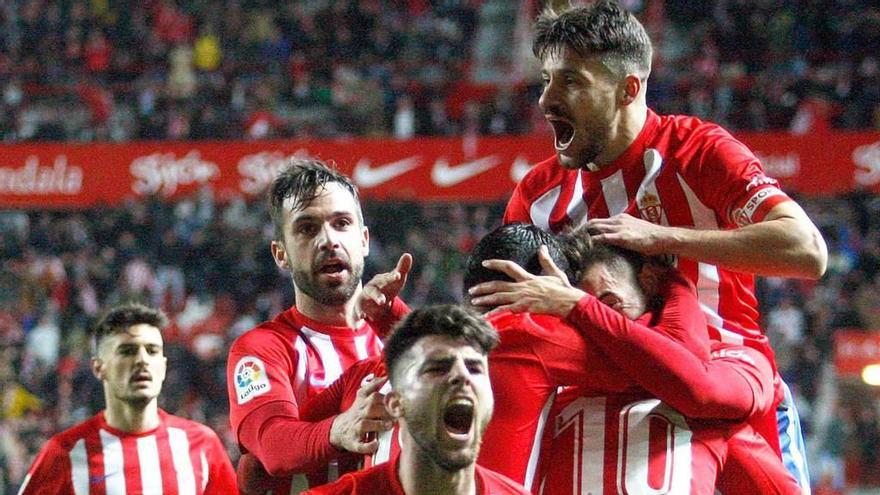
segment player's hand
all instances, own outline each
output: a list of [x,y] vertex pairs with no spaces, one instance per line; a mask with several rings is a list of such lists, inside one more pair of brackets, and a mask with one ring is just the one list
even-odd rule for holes
[[391,310],[392,302],[400,293],[405,284],[413,262],[412,254],[404,253],[400,258],[396,266],[392,271],[375,275],[363,288],[356,302],[356,310],[359,316],[374,320],[380,320],[388,317]]
[[393,426],[393,422],[384,405],[383,396],[379,391],[386,382],[388,377],[380,377],[368,381],[362,385],[352,406],[346,411],[338,415],[332,423],[330,434],[330,441],[333,446],[339,449],[360,454],[374,454],[378,448],[377,433],[389,430]]
[[587,222],[585,228],[599,232],[592,237],[594,241],[618,246],[648,255],[654,255],[668,252],[666,241],[670,232],[670,228],[652,223],[642,219],[624,213],[605,218],[592,219]]
[[527,312],[549,314],[566,317],[585,293],[571,286],[565,274],[555,265],[547,252],[546,247],[542,246],[539,252],[539,260],[545,275],[537,276],[529,273],[514,262],[507,260],[485,260],[482,265],[487,268],[503,272],[514,280],[514,282],[492,281],[479,284],[469,289],[472,304],[476,306],[495,307],[491,312],[507,310],[514,312]]
[[237,467],[237,478],[239,491],[241,495],[263,495],[269,492],[272,488],[271,476],[267,472],[257,457],[249,453],[245,453],[240,457]]

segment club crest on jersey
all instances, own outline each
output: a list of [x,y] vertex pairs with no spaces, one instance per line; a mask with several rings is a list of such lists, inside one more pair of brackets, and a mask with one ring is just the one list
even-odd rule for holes
[[639,210],[641,217],[655,224],[661,224],[662,214],[662,208],[658,197],[650,193],[646,193],[637,200]]
[[269,391],[271,387],[265,365],[259,358],[252,356],[245,356],[239,360],[235,367],[234,379],[235,383],[236,395],[238,404],[244,404],[252,399]]

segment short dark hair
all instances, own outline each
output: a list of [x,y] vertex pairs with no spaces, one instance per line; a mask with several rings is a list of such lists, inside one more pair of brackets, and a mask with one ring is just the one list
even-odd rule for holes
[[638,274],[647,260],[645,256],[634,251],[613,245],[593,242],[591,232],[584,229],[579,229],[566,234],[559,237],[562,249],[574,270],[574,281],[579,285],[584,273],[591,267],[598,264],[602,264],[614,268],[619,268],[627,264]]
[[499,338],[497,331],[484,319],[474,311],[457,305],[433,305],[414,310],[398,323],[386,340],[384,350],[386,369],[393,384],[401,357],[422,338],[433,335],[444,336],[463,341],[486,356],[497,345]]
[[480,283],[496,280],[512,281],[506,274],[482,266],[482,262],[489,259],[499,259],[513,261],[530,273],[538,275],[543,271],[538,256],[540,245],[546,245],[551,259],[566,275],[570,281],[574,280],[569,261],[563,252],[556,236],[534,225],[522,223],[511,223],[497,228],[482,238],[472,250],[466,265],[463,284],[465,301],[469,301],[468,289]]
[[534,55],[542,61],[552,53],[556,53],[566,47],[573,50],[583,57],[599,56],[604,64],[616,77],[621,78],[630,73],[634,73],[644,80],[650,74],[653,48],[649,37],[642,24],[625,8],[615,0],[600,0],[590,6],[574,8],[560,12],[550,9],[543,10],[534,23],[534,36],[532,48]]
[[268,196],[268,203],[270,215],[274,226],[275,238],[279,240],[283,238],[283,206],[286,199],[295,198],[291,209],[298,210],[307,206],[318,196],[328,183],[337,183],[350,192],[358,206],[357,213],[359,221],[363,224],[362,213],[360,209],[358,189],[356,185],[346,176],[338,171],[332,163],[326,163],[319,159],[313,159],[291,158],[287,166],[282,169],[271,185]]
[[165,313],[160,310],[149,307],[139,303],[130,302],[111,307],[99,320],[92,331],[92,354],[96,355],[100,344],[106,337],[127,331],[132,326],[140,324],[149,325],[161,330],[168,325],[169,321]]

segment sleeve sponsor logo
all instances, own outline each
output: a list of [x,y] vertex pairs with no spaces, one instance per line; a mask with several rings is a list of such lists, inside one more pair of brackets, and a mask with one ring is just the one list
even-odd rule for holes
[[711,358],[726,358],[735,359],[754,365],[756,364],[753,358],[746,351],[738,349],[722,349],[711,352]]
[[252,356],[245,356],[239,360],[235,367],[234,378],[237,401],[239,405],[247,403],[254,398],[267,392],[271,389],[266,368],[264,364],[259,358]]
[[747,192],[764,185],[769,185],[778,186],[778,181],[772,178],[768,177],[764,175],[757,175],[752,178],[745,188]]
[[753,224],[753,215],[764,201],[771,197],[784,194],[781,190],[775,187],[766,187],[756,192],[746,203],[742,208],[735,209],[732,213],[732,220],[740,227]]

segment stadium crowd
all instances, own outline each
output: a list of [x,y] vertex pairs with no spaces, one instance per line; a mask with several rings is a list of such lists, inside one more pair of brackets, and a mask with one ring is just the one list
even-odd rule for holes
[[[531,132],[543,120],[535,114],[539,85],[529,77],[495,93],[474,92],[474,101],[462,105],[460,94],[470,69],[470,51],[483,2],[465,0],[389,2],[379,0],[290,2],[283,9],[263,0],[151,0],[139,2],[16,0],[0,4],[0,133],[4,142],[304,138],[354,135],[410,137],[419,135],[502,134]],[[272,235],[265,204],[236,198],[221,203],[208,188],[175,204],[153,199],[80,211],[0,211],[0,495],[15,492],[36,452],[51,435],[94,414],[101,403],[101,387],[89,371],[86,332],[104,308],[131,298],[164,308],[174,320],[165,337],[171,366],[160,404],[168,411],[207,423],[221,435],[233,460],[238,456],[235,439],[230,437],[225,378],[226,352],[234,337],[289,306],[293,291],[265,249]],[[880,9],[866,0],[769,2],[632,1],[659,47],[648,98],[660,113],[690,113],[738,130],[787,129],[800,134],[835,128],[880,128]],[[842,383],[829,420],[819,423],[824,372],[830,365],[834,332],[839,329],[880,330],[880,200],[866,192],[835,198],[797,198],[822,231],[829,247],[828,273],[817,282],[762,277],[758,286],[764,327],[773,342],[782,375],[794,390],[806,431],[817,493],[843,493],[856,486],[880,486],[880,421],[872,396],[858,384]],[[413,307],[460,300],[464,257],[477,240],[499,223],[504,204],[415,204],[368,201],[364,204],[372,236],[365,277],[389,269],[402,252],[413,253],[416,265],[402,297]]]
[[[272,2],[253,0],[163,0],[110,2],[17,0],[0,4],[0,134],[4,141],[67,141],[303,138],[360,135],[407,137],[464,133],[501,134],[528,132],[543,124],[533,105],[541,88],[537,70],[517,71],[493,88],[469,84],[474,67],[474,50],[483,49],[474,40],[486,1],[464,0],[390,2],[381,0],[290,2],[280,9]],[[658,47],[648,99],[660,113],[683,112],[707,118],[735,130],[788,129],[800,133],[839,128],[875,128],[880,126],[880,91],[875,83],[880,71],[880,9],[869,0],[757,2],[729,1],[705,2],[642,0],[627,2],[643,19]],[[499,43],[529,44],[517,36]]]

